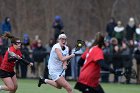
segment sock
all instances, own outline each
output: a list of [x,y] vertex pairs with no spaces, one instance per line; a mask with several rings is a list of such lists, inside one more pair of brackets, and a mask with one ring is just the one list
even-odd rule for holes
[[0,90],[2,90],[2,86],[0,84]]
[[48,79],[46,79],[43,81],[47,84],[48,83]]

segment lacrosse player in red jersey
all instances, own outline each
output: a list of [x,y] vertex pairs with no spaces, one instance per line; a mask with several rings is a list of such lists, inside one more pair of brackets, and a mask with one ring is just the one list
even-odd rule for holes
[[84,61],[84,63],[81,69],[80,74],[80,75],[77,82],[75,86],[75,89],[77,89],[81,91],[83,93],[104,93],[104,91],[100,85],[99,83],[100,75],[101,68],[103,68],[110,71],[110,72],[115,73],[115,71],[106,64],[105,65],[103,52],[102,48],[104,45],[104,37],[99,31],[96,35],[96,37],[95,41],[91,47],[85,51],[81,57]]
[[[15,62],[22,62],[26,64],[27,65],[28,65],[32,66],[33,64],[33,63],[26,61],[22,60],[22,55],[20,50],[19,50],[21,46],[21,42],[20,39],[13,36],[9,33],[6,33],[2,36],[11,40],[11,45],[6,52],[4,56],[4,58],[0,67],[0,78],[2,78],[2,82],[3,81],[5,85],[0,85],[0,90],[10,91],[8,92],[11,93],[16,93],[16,91],[18,87],[16,74],[14,70]],[[11,53],[15,55],[10,55]]]

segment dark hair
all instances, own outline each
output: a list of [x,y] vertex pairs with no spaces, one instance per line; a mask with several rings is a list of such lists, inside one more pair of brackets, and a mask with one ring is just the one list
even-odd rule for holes
[[95,38],[95,40],[92,46],[98,45],[100,48],[104,45],[105,45],[104,42],[104,35],[99,32],[97,32]]
[[63,31],[59,34],[65,34]]
[[3,38],[7,38],[11,40],[11,43],[15,43],[14,44],[18,41],[16,40],[20,40],[20,39],[12,35],[8,32],[7,32],[3,35],[2,36]]
[[5,17],[5,20],[3,21],[8,22],[7,20],[11,18],[9,17]]

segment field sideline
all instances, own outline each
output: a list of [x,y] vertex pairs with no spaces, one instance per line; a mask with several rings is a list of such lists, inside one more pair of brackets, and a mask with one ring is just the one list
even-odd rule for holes
[[[68,93],[63,89],[60,90],[53,87],[49,85],[43,85],[39,88],[38,86],[37,88],[37,84],[38,80],[36,79],[18,79],[19,87],[17,92],[15,93]],[[105,91],[105,93],[140,93],[140,85],[132,84],[127,85],[125,84],[121,84],[107,83],[103,83],[100,85],[102,85]],[[75,84],[75,81],[70,81],[70,83],[72,86],[72,88]],[[75,90],[74,89],[74,93],[80,93],[79,91]],[[9,93],[4,91],[3,91],[1,92],[0,93]],[[0,85],[3,84],[1,80],[0,82]]]

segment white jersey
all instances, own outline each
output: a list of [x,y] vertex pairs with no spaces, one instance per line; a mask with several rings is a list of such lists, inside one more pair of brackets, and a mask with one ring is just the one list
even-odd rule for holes
[[65,47],[65,51],[64,49],[63,51],[59,43],[55,44],[52,48],[52,50],[51,50],[49,59],[48,64],[48,69],[51,70],[62,70],[63,68],[62,63],[59,59],[55,51],[56,48],[60,49],[61,52],[63,56],[69,55],[69,49],[66,45]]

